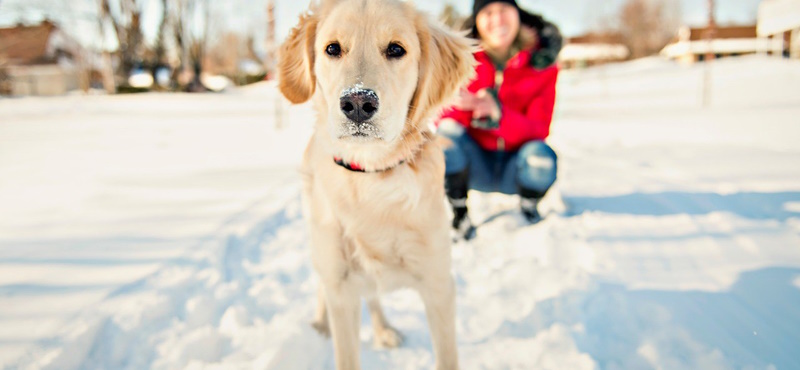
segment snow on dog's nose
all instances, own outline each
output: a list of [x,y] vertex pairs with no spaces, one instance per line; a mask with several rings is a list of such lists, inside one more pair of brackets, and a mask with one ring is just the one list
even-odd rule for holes
[[356,123],[362,123],[367,121],[373,117],[378,110],[379,106],[379,102],[377,94],[372,89],[352,88],[344,91],[340,97],[340,107],[342,111],[348,119]]

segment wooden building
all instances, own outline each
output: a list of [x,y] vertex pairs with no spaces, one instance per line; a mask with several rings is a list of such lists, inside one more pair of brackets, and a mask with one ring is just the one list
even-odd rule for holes
[[39,95],[45,96],[60,95],[72,90],[79,88],[79,65],[86,56],[84,51],[80,45],[59,29],[57,25],[48,20],[37,25],[30,26],[22,25],[6,28],[0,28],[0,94],[16,96]]
[[710,31],[708,27],[698,27],[694,28],[684,27],[680,29],[677,37],[661,51],[661,55],[673,60],[687,64],[703,61],[707,54],[711,53],[717,58],[754,54],[782,54],[784,40],[770,39],[757,36],[757,25],[745,25],[743,26],[717,26],[713,32],[713,40],[709,42],[708,36]]

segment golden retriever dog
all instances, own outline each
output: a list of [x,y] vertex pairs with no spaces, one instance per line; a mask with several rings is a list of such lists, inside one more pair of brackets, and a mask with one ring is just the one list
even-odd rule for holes
[[407,286],[419,292],[426,309],[438,369],[453,369],[458,367],[455,333],[455,289],[451,274],[451,249],[444,191],[444,157],[430,130],[430,118],[473,74],[473,42],[431,20],[408,3],[395,0],[330,0],[315,5],[301,18],[280,49],[279,86],[285,97],[293,103],[311,101],[318,115],[314,133],[304,155],[302,170],[304,177],[304,210],[310,226],[312,261],[321,283],[315,329],[332,336],[337,369],[359,369],[359,332],[361,297],[367,298],[376,346],[393,347],[400,345],[401,336],[387,323],[376,294]]

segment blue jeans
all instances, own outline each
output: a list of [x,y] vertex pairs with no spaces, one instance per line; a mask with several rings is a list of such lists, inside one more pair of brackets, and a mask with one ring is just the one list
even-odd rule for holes
[[446,175],[451,175],[469,171],[469,188],[485,192],[496,192],[513,195],[519,194],[520,188],[543,196],[556,180],[557,170],[557,156],[551,147],[542,141],[532,141],[525,144],[518,150],[513,152],[491,151],[483,149],[467,134],[465,129],[459,126],[443,124],[439,129],[439,134],[452,140],[453,146],[445,149]]

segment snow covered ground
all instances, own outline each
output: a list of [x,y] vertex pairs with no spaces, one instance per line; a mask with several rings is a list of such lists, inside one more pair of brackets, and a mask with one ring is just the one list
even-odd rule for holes
[[[543,206],[548,218],[536,226],[523,226],[513,197],[472,193],[473,219],[482,224],[477,240],[453,246],[454,272],[458,287],[458,337],[463,369],[800,369],[800,324],[800,78],[800,62],[750,57],[715,62],[713,107],[700,108],[702,66],[685,68],[655,59],[561,74],[558,108],[551,142],[560,154],[560,181]],[[275,88],[266,83],[218,95],[147,95],[0,99],[0,369],[326,369],[333,365],[332,344],[309,328],[317,284],[308,260],[308,236],[300,211],[297,166],[311,127],[309,106],[287,107],[276,115]],[[420,369],[434,365],[423,308],[416,294],[401,290],[382,299],[390,321],[405,334],[406,342],[399,350],[373,350],[366,311],[363,316],[362,361],[365,369]]]

